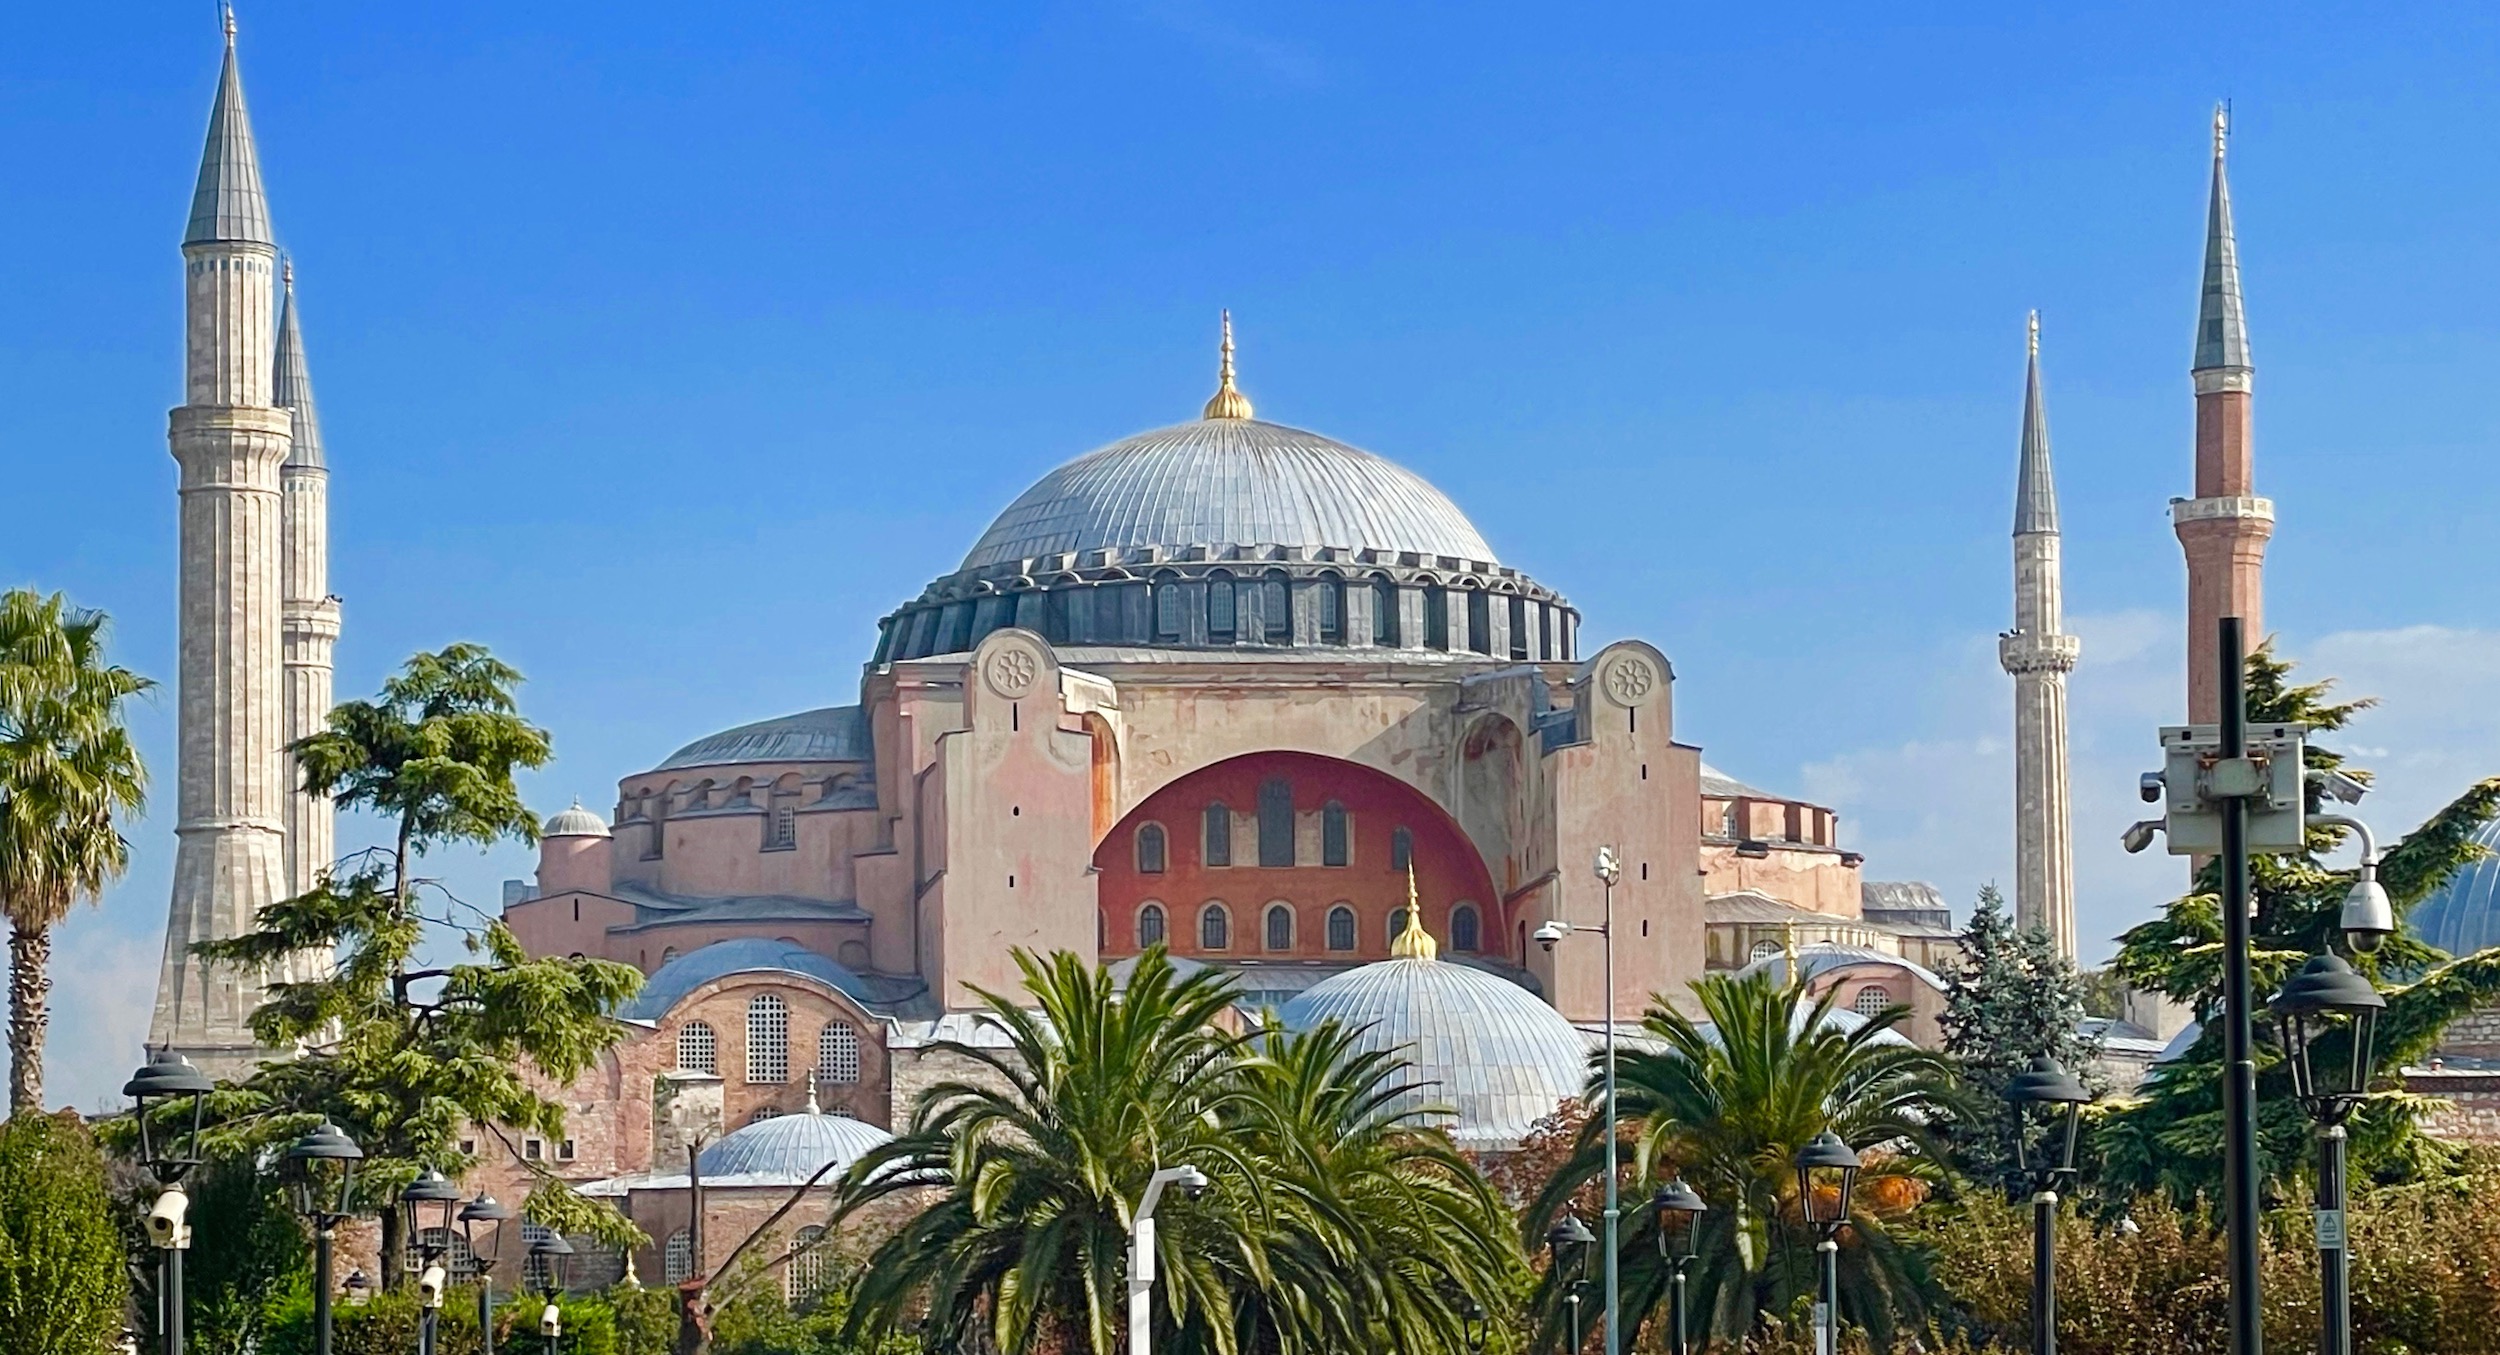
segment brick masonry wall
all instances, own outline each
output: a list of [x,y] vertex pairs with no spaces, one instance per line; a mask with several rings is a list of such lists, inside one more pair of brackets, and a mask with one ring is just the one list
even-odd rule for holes
[[2500,1143],[2500,1072],[2462,1072],[2421,1070],[2407,1073],[2404,1080],[2407,1091],[2440,1098],[2446,1104],[2435,1108],[2426,1126],[2432,1134],[2457,1142]]

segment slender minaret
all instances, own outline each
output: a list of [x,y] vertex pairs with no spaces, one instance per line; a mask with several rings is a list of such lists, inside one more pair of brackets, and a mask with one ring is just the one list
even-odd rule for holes
[[2038,357],[2038,314],[2029,318],[2027,375],[2013,531],[2015,625],[2000,638],[2000,664],[2015,682],[2016,925],[2044,930],[2070,959],[2075,953],[2066,681],[2079,656],[2080,640],[2062,631],[2062,577],[2059,523]]
[[[281,470],[283,551],[281,567],[285,737],[289,744],[322,729],[333,698],[333,649],[340,630],[340,603],[327,590],[327,473],[318,417],[303,348],[291,260],[285,262],[275,364],[274,399],[291,417],[291,449]],[[287,888],[289,896],[311,890],[334,859],[335,813],[329,797],[306,794],[292,757],[285,761]]]
[[166,946],[150,1037],[214,1073],[242,1072],[259,1052],[245,1023],[260,999],[261,977],[204,965],[189,949],[195,942],[240,934],[285,891],[285,723],[282,687],[282,465],[288,457],[292,422],[274,398],[277,256],[237,69],[232,15],[228,10],[223,65],[184,242],[186,334],[185,404],[170,413],[170,448],[180,467],[178,837]]
[[2250,645],[2263,636],[2262,566],[2274,522],[2274,504],[2253,494],[2252,372],[2225,164],[2227,114],[2218,107],[2214,122],[2212,173],[2202,288],[2192,374],[2195,397],[2195,498],[2173,500],[2174,529],[2184,549],[2188,573],[2188,706],[2193,723],[2219,719],[2219,696],[2216,681],[2218,619],[2238,614]]

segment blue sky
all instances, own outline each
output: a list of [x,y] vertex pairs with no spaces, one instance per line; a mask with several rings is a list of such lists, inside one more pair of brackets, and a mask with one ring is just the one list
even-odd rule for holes
[[[2500,617],[2489,599],[2500,119],[2495,14],[2456,6],[1931,6],[1912,24],[1879,7],[1066,4],[1017,6],[325,5],[258,0],[241,13],[244,73],[278,230],[293,253],[332,465],[340,694],[364,694],[415,648],[483,640],[531,674],[525,708],[554,732],[559,760],[528,787],[548,811],[723,725],[850,699],[879,615],[952,566],[994,512],[1049,466],[1125,433],[1190,416],[1211,386],[1216,309],[1235,310],[1244,384],[1263,416],[1327,432],[1415,466],[1467,507],[1498,552],[1578,603],[1591,641],[1643,635],[1678,664],[1678,732],[1731,774],[1834,802],[1875,878],[1931,878],[1956,899],[2009,872],[2007,697],[1992,638],[2008,619],[2008,540],[2025,309],[2040,308],[2074,625],[2087,645],[2074,684],[2081,920],[2089,951],[2157,906],[2176,868],[2116,851],[2156,722],[2179,717],[2181,569],[2165,501],[2189,490],[2189,361],[2212,102],[2235,101],[2234,181],[2258,379],[2259,485],[2279,502],[2268,620],[2289,650],[2388,702],[2350,741],[2386,773],[2377,816],[2403,827],[2500,763]],[[212,5],[44,6],[13,16],[0,57],[0,244],[18,264],[0,306],[0,584],[35,583],[113,612],[128,662],[171,681],[175,493],[163,412],[179,399],[178,241],[217,63]],[[54,1096],[91,1106],[137,1061],[171,858],[171,694],[137,714],[164,793],[128,882],[65,930]],[[439,863],[478,902],[528,854]]]

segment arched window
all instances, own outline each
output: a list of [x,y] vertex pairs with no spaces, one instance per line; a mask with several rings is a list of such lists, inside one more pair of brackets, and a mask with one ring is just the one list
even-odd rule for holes
[[780,1117],[783,1113],[779,1108],[769,1105],[763,1105],[753,1108],[748,1117],[748,1125],[759,1124],[772,1119]]
[[1332,951],[1350,951],[1355,948],[1357,936],[1357,921],[1355,913],[1351,907],[1341,904],[1331,908],[1326,921],[1326,947]]
[[1399,826],[1393,830],[1391,841],[1391,871],[1402,873],[1410,868],[1412,861],[1412,834],[1406,826]]
[[1783,951],[1783,947],[1777,940],[1757,940],[1752,946],[1749,953],[1749,962],[1758,962],[1779,957]]
[[1527,604],[1524,595],[1512,594],[1508,596],[1509,630],[1508,656],[1514,660],[1525,660],[1528,656]]
[[788,1247],[789,1257],[785,1271],[785,1293],[787,1301],[794,1305],[802,1304],[818,1296],[832,1280],[833,1263],[827,1247],[820,1245],[826,1231],[820,1224],[800,1227],[792,1236]]
[[1166,936],[1166,915],[1161,905],[1150,902],[1142,906],[1138,912],[1136,926],[1137,942],[1140,949],[1164,943]]
[[1210,867],[1229,867],[1232,863],[1231,833],[1232,817],[1228,806],[1219,801],[1211,804],[1206,808],[1203,818],[1203,863]]
[[1555,658],[1553,640],[1553,612],[1545,602],[1536,603],[1536,613],[1538,618],[1537,635],[1537,660],[1549,661]]
[[1388,919],[1387,938],[1392,943],[1406,930],[1408,911],[1405,907],[1398,907],[1391,911]]
[[1468,629],[1467,648],[1476,652],[1489,655],[1493,652],[1490,624],[1490,596],[1478,587],[1469,587],[1466,591],[1466,604]]
[[1166,871],[1166,833],[1160,824],[1148,823],[1138,829],[1136,835],[1136,851],[1137,869],[1144,874],[1157,874]]
[[1437,584],[1424,588],[1424,646],[1431,650],[1447,651],[1450,647],[1446,590]]
[[787,1082],[789,1077],[788,1040],[788,1003],[777,994],[765,993],[751,999],[747,1007],[747,1038],[745,1080],[750,1083],[775,1084]]
[[1349,813],[1341,803],[1331,801],[1323,808],[1322,823],[1322,862],[1324,866],[1339,867],[1348,866],[1350,859]]
[[1452,912],[1450,923],[1451,950],[1461,953],[1476,953],[1480,948],[1480,917],[1474,906],[1460,903]]
[[539,1224],[525,1222],[521,1225],[522,1257],[522,1285],[525,1290],[543,1291],[550,1286],[544,1254],[539,1252],[534,1244],[555,1237],[554,1230]]
[[1210,572],[1206,583],[1209,639],[1214,642],[1229,643],[1235,639],[1237,624],[1237,602],[1234,578],[1228,571],[1218,570]]
[[1373,597],[1373,643],[1378,646],[1396,648],[1402,645],[1398,592],[1396,585],[1385,575],[1375,575],[1371,582]]
[[1294,911],[1289,905],[1279,902],[1270,905],[1265,914],[1265,947],[1271,951],[1289,951],[1294,943]]
[[709,1023],[701,1020],[691,1020],[680,1027],[677,1037],[676,1065],[679,1069],[710,1074],[718,1073],[718,1043],[716,1031]]
[[1209,902],[1202,910],[1200,921],[1200,947],[1205,950],[1219,951],[1229,947],[1229,914],[1221,903]]
[[680,1284],[691,1277],[693,1272],[692,1237],[687,1229],[678,1229],[668,1236],[663,1248],[663,1278],[665,1283],[672,1285]]
[[1258,864],[1264,868],[1291,868],[1295,863],[1293,789],[1284,778],[1270,778],[1261,784],[1258,795]]
[[841,1085],[854,1084],[860,1081],[862,1070],[861,1040],[858,1031],[848,1023],[836,1020],[825,1025],[820,1036],[818,1074],[820,1082]]
[[1324,575],[1314,590],[1319,642],[1326,645],[1342,645],[1345,641],[1345,584],[1339,576]]
[[1893,1000],[1887,988],[1879,984],[1868,984],[1860,989],[1852,1000],[1851,1009],[1860,1015],[1872,1018],[1891,1006]]
[[661,960],[663,966],[677,958],[677,949],[672,946],[664,948]]
[[1270,570],[1261,582],[1261,593],[1264,612],[1264,637],[1269,644],[1289,644],[1292,639],[1292,614],[1287,576],[1280,570]]
[[1176,575],[1167,572],[1156,575],[1153,584],[1154,635],[1157,640],[1176,641],[1182,637],[1185,599]]

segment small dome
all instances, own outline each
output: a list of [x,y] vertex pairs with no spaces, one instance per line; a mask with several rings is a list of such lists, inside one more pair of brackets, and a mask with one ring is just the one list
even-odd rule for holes
[[[2410,911],[2405,924],[2419,940],[2459,958],[2500,943],[2500,856],[2486,856],[2463,866],[2433,893]],[[2495,819],[2474,832],[2472,840],[2489,851],[2500,852],[2500,819]]]
[[1108,548],[1219,546],[1332,547],[1443,556],[1495,564],[1492,549],[1457,505],[1421,476],[1380,456],[1310,432],[1246,418],[1214,417],[1135,435],[1066,463],[1044,476],[1000,514],[967,555],[960,569],[972,571],[1040,556]]
[[892,1139],[890,1133],[853,1118],[804,1111],[757,1121],[726,1135],[699,1153],[697,1163],[706,1186],[794,1186],[804,1183],[829,1164],[835,1165],[822,1183],[826,1184],[862,1157]]
[[1424,958],[1399,958],[1362,966],[1320,982],[1285,1004],[1277,1017],[1288,1030],[1306,1031],[1332,1018],[1351,1033],[1356,1048],[1395,1052],[1410,1061],[1413,1079],[1424,1085],[1400,1098],[1399,1107],[1452,1106],[1456,1117],[1437,1117],[1463,1149],[1482,1152],[1512,1149],[1563,1100],[1582,1095],[1588,1074],[1588,1041],[1564,1017],[1521,986],[1468,964]]
[[542,837],[587,837],[606,838],[611,836],[609,826],[596,812],[589,810],[576,798],[570,807],[547,819],[542,828]]

